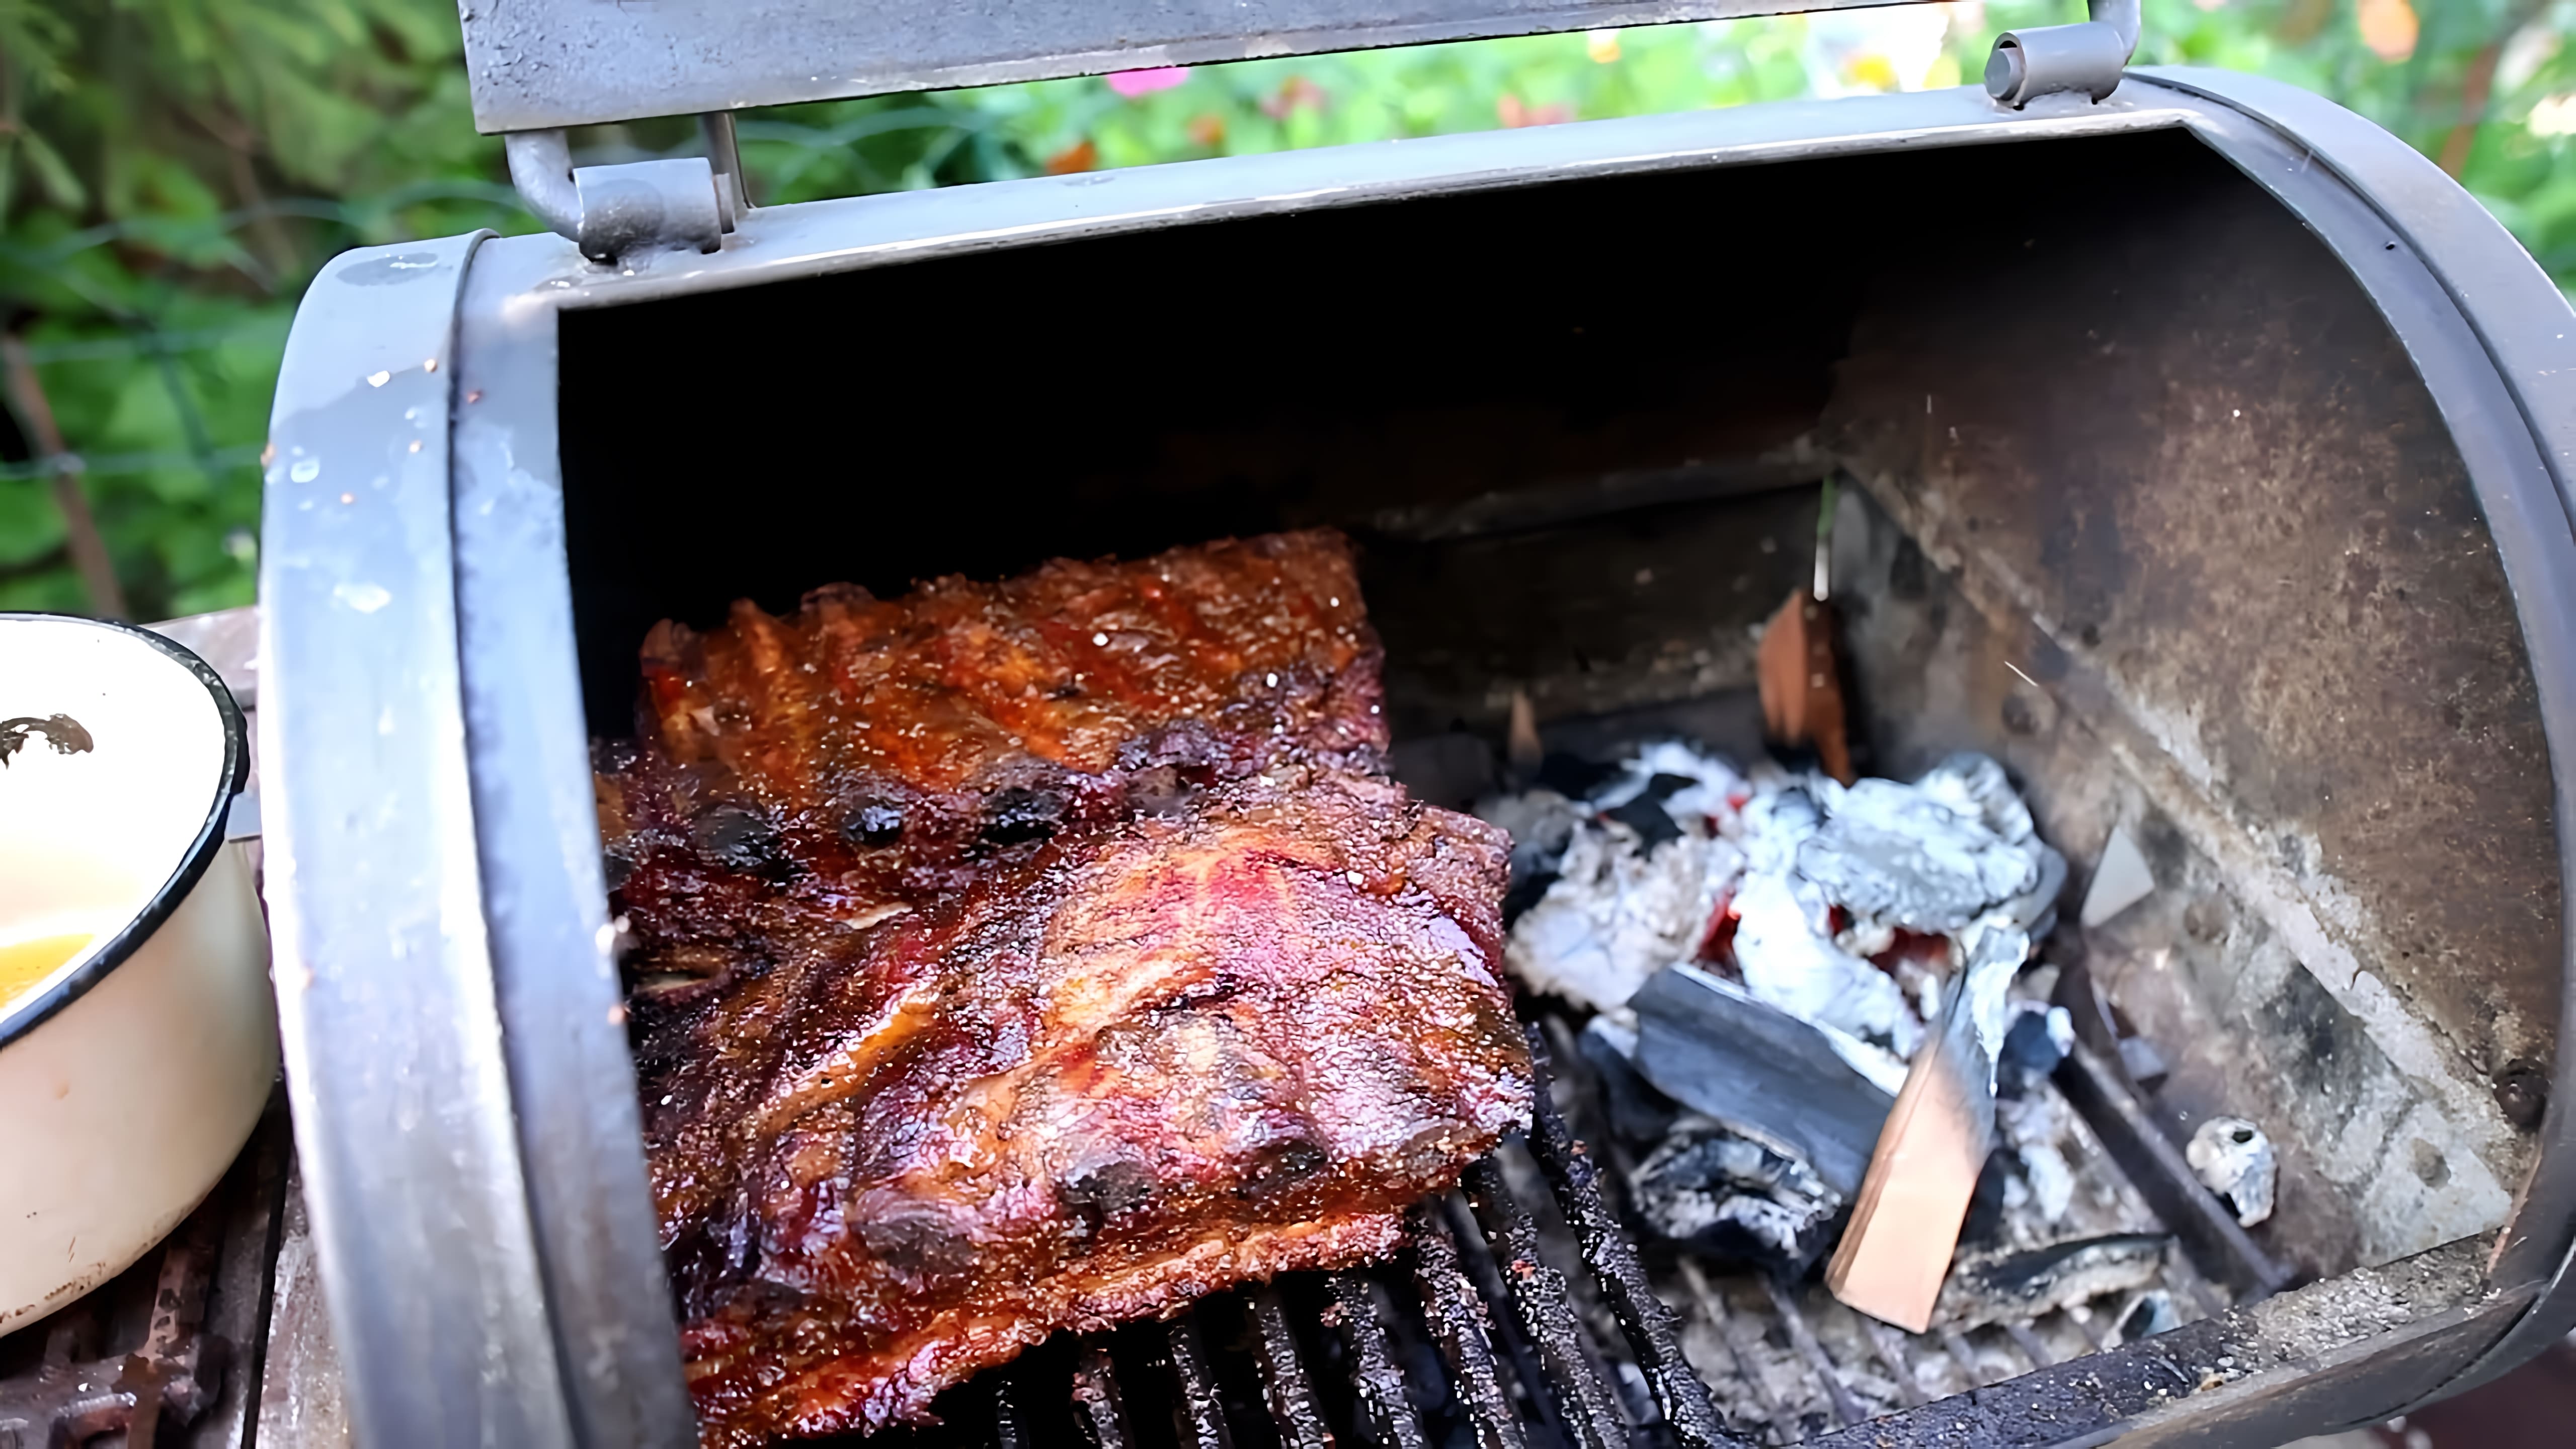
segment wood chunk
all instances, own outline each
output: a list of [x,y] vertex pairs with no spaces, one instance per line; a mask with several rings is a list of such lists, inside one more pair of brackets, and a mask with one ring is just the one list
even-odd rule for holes
[[1947,1033],[1927,1041],[1917,1054],[1882,1133],[1848,1227],[1827,1270],[1827,1285],[1839,1300],[1858,1311],[1918,1334],[1928,1329],[1975,1186],[1992,1143],[1991,1101],[1981,1115],[1982,1069],[1972,1081],[1945,1045]]
[[1837,625],[1832,605],[1801,588],[1788,599],[1766,627],[1757,652],[1757,682],[1768,734],[1782,747],[1813,749],[1823,771],[1847,786],[1857,778],[1850,760],[1845,712],[1835,641]]

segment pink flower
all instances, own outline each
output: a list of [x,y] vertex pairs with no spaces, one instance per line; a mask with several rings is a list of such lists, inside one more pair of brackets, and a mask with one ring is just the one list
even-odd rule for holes
[[1147,94],[1176,87],[1185,81],[1189,72],[1187,67],[1168,66],[1111,73],[1105,78],[1111,89],[1124,98],[1132,100]]

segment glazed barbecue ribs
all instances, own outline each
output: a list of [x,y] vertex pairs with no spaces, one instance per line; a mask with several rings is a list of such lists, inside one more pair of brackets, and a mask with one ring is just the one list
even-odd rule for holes
[[658,626],[646,643],[642,739],[600,751],[598,778],[614,905],[629,930],[632,1012],[652,1178],[705,1445],[733,1447],[921,1419],[938,1391],[1049,1336],[1165,1311],[1244,1279],[1374,1258],[1396,1246],[1399,1213],[1526,1119],[1531,1072],[1499,962],[1508,841],[1482,822],[1414,802],[1384,777],[1378,653],[1340,536],[1306,532],[1189,548],[1133,563],[1054,563],[999,585],[943,578],[893,602],[835,586],[781,620],[744,603],[717,632]]

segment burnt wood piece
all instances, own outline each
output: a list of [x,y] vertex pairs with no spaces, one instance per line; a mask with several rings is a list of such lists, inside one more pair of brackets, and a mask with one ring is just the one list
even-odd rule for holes
[[705,1445],[730,1446],[920,1420],[938,1391],[1049,1336],[1160,1313],[1244,1279],[1384,1257],[1401,1243],[1401,1212],[1528,1118],[1529,1063],[1499,962],[1508,841],[1482,821],[1421,805],[1384,778],[1375,653],[1341,539],[1305,533],[1183,550],[1133,564],[1053,564],[1003,585],[941,580],[894,604],[825,589],[789,622],[747,609],[706,637],[660,628],[646,648],[647,740],[603,753],[600,793],[618,905],[637,941],[633,1008],[647,1153]]
[[1635,1071],[1666,1095],[1755,1140],[1785,1145],[1846,1201],[1857,1196],[1894,1098],[1850,1067],[1816,1026],[1738,991],[1727,990],[1704,973],[1688,967],[1669,967],[1650,977],[1629,1004],[1639,1017]]

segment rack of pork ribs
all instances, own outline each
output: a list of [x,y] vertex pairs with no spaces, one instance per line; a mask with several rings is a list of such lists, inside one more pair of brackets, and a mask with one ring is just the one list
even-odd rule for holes
[[938,1391],[1049,1336],[1172,1311],[1238,1281],[1383,1257],[1398,1245],[1403,1213],[1528,1119],[1531,1066],[1500,964],[1508,840],[1488,824],[1413,800],[1386,776],[1380,658],[1346,540],[1321,530],[1218,542],[1130,562],[1054,562],[999,584],[944,577],[890,601],[845,584],[818,590],[783,619],[743,602],[711,633],[659,624],[644,643],[639,740],[596,748],[612,910],[621,918],[651,1179],[705,1443],[712,1448],[920,1420]]

